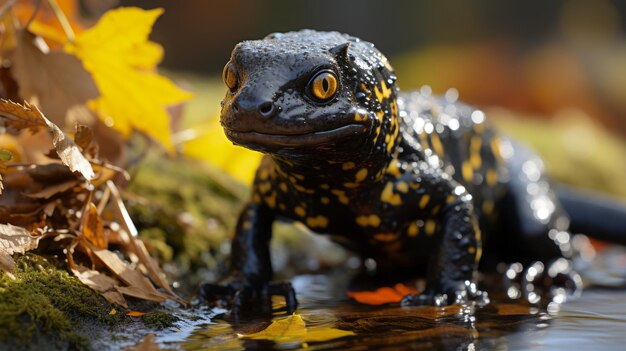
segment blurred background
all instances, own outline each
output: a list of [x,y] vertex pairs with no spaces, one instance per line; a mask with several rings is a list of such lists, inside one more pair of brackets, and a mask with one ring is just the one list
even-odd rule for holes
[[126,1],[122,5],[164,7],[167,13],[157,22],[152,38],[166,48],[164,67],[209,75],[219,75],[235,44],[243,40],[261,38],[271,32],[309,28],[346,32],[372,42],[389,57],[397,71],[402,89],[412,89],[428,83],[439,94],[451,86],[458,89],[463,100],[482,106],[503,106],[517,110],[547,115],[558,113],[564,106],[579,108],[607,127],[626,134],[626,47],[625,36],[626,2],[614,0],[573,0],[506,2],[496,0],[408,1],[385,2],[372,0],[331,1],[325,0],[315,2],[279,0],[253,1],[215,1],[189,0],[179,1]]

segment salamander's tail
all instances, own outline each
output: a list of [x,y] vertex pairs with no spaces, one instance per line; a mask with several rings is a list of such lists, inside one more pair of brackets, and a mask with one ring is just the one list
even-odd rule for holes
[[623,245],[626,245],[626,202],[605,196],[600,195],[567,187],[559,187],[557,190],[557,195],[564,209],[570,217],[570,231],[574,233],[583,233],[593,238],[600,240]]

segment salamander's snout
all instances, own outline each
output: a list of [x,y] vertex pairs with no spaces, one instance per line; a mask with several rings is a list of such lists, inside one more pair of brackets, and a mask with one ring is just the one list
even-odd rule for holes
[[279,109],[273,101],[238,101],[241,99],[236,99],[232,104],[231,108],[234,114],[244,114],[251,115],[258,114],[258,117],[263,118],[270,118],[274,117],[277,113]]

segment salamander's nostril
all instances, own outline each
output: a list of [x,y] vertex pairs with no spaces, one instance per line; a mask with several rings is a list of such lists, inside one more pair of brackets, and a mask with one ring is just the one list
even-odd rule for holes
[[277,111],[277,109],[273,102],[271,102],[267,101],[262,103],[258,106],[258,110],[261,115],[265,117],[272,117]]

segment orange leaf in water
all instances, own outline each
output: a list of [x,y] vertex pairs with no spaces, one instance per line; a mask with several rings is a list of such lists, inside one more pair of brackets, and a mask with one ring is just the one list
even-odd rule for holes
[[140,317],[144,315],[146,314],[143,312],[135,311],[131,311],[126,314],[127,316],[136,317]]
[[417,290],[400,283],[399,283],[392,287],[383,287],[373,291],[348,291],[347,295],[360,303],[371,305],[379,305],[389,303],[396,303],[401,301],[403,297],[409,294],[416,294]]

